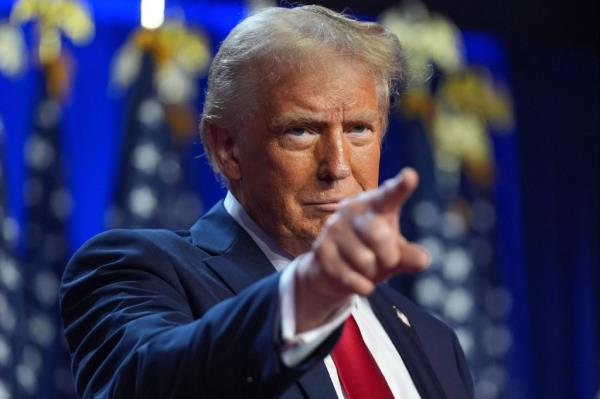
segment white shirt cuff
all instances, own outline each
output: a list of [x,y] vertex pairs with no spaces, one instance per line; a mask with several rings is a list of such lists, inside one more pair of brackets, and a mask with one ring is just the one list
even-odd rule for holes
[[313,329],[298,334],[296,333],[294,292],[295,286],[295,270],[301,257],[296,258],[282,273],[279,284],[279,297],[281,321],[281,330],[283,342],[283,346],[281,352],[281,357],[284,364],[288,367],[295,367],[303,361],[345,321],[350,314],[354,303],[358,299],[358,295],[354,295],[336,312],[323,324]]

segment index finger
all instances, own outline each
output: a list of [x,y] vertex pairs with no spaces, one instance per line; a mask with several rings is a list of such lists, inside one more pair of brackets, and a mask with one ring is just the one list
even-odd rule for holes
[[386,180],[382,186],[377,190],[372,200],[375,211],[382,213],[394,211],[398,211],[406,202],[417,188],[419,178],[417,172],[411,168],[404,168],[393,178]]

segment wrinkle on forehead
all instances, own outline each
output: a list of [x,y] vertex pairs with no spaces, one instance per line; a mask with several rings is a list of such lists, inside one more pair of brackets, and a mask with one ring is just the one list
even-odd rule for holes
[[[268,126],[283,126],[289,123],[320,123],[346,121],[355,122],[380,122],[381,127],[385,126],[385,120],[388,114],[382,108],[376,79],[364,65],[350,64],[347,59],[336,58],[327,63],[321,61],[322,67],[318,70],[310,72],[293,73],[289,71],[272,84],[263,86],[261,92],[262,104],[269,115],[263,115]],[[365,93],[365,97],[356,97],[357,88],[360,88],[359,93]]]
[[332,69],[340,69],[341,64],[359,73],[361,72],[373,77],[374,84],[385,87],[386,85],[381,76],[363,60],[355,56],[342,53],[333,49],[320,46],[316,48],[306,48],[284,49],[275,52],[268,58],[254,60],[251,67],[255,80],[260,83],[260,88],[273,88],[292,80],[298,75],[337,76]]
[[[372,84],[376,91],[383,135],[387,129],[390,103],[388,82],[379,69],[370,64],[359,55],[347,52],[342,49],[322,45],[311,41],[300,45],[296,42],[293,47],[279,46],[265,56],[255,58],[245,64],[243,78],[246,89],[240,90],[240,100],[235,114],[230,117],[232,123],[226,126],[236,134],[240,126],[265,117],[260,111],[271,108],[274,102],[272,97],[277,88],[292,81],[298,84],[298,77],[311,75],[324,76],[330,76],[330,81],[340,81],[339,77],[332,73],[332,68],[339,68],[342,64],[347,68],[351,68],[358,73],[362,72],[372,78]],[[344,95],[338,93],[326,101],[334,102]],[[348,107],[353,106],[352,102],[357,99],[345,98]]]

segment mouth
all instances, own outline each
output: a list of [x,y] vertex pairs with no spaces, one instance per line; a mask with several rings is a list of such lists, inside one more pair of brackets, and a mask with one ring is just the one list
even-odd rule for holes
[[326,200],[309,201],[304,204],[313,209],[325,212],[333,212],[337,211],[340,203],[345,197],[339,197],[341,198],[325,199]]

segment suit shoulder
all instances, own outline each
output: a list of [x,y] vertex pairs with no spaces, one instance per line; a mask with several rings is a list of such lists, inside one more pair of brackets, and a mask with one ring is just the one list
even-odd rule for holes
[[101,233],[91,238],[78,249],[67,264],[63,277],[63,282],[68,281],[79,275],[99,269],[106,270],[111,270],[132,268],[158,272],[165,271],[165,266],[172,263],[172,256],[184,256],[182,254],[193,251],[189,231],[174,231],[158,229],[113,229]]
[[180,231],[174,231],[163,229],[112,229],[101,233],[91,238],[87,241],[77,250],[73,256],[75,260],[83,256],[95,253],[109,254],[111,253],[120,252],[125,255],[148,254],[160,255],[162,253],[168,253],[183,248],[192,246],[189,231],[184,230]]
[[98,247],[105,247],[109,248],[114,247],[138,246],[159,247],[166,243],[174,243],[180,241],[189,241],[190,234],[188,230],[175,231],[163,229],[111,229],[98,234],[88,240],[76,251],[75,256]]

